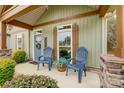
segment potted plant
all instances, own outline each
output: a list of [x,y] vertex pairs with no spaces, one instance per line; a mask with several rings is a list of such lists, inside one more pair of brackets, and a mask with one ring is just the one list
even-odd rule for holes
[[63,72],[66,70],[66,66],[68,63],[68,61],[64,58],[59,58],[59,60],[55,61],[55,64],[58,70],[58,71]]

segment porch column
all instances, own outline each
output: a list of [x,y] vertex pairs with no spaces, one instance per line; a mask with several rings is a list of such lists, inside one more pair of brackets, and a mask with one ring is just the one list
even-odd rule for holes
[[117,5],[116,14],[116,38],[117,42],[116,40],[117,45],[114,51],[115,56],[119,57],[124,58],[124,6],[120,5],[118,7]]
[[[76,55],[76,48],[78,48],[78,36],[79,38],[78,33],[78,26],[75,22],[73,25],[72,23],[72,38],[73,36],[72,41],[72,57],[73,59]],[[75,63],[75,61],[72,61],[72,63]]]
[[0,22],[0,35],[1,33],[0,41],[1,45],[0,43],[0,48],[2,49],[6,49],[7,48],[6,43],[6,24],[2,22]]
[[53,32],[53,59],[56,60],[57,58],[57,27],[54,27]]
[[116,88],[121,87],[119,88],[124,88],[124,79],[122,78],[124,75],[124,26],[123,28],[124,24],[124,6],[117,6],[116,15],[116,41],[117,45],[115,49],[114,50],[114,54],[116,55],[101,55],[100,68],[101,71],[99,72],[101,72],[100,77],[100,83],[101,87],[108,88]]

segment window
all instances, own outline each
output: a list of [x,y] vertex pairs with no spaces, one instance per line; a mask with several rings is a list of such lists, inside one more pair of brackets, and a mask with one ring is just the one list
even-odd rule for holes
[[16,44],[17,48],[18,49],[23,49],[23,35],[22,34],[18,34],[17,37],[17,46]]
[[70,33],[72,33],[71,29],[71,25],[68,25],[64,26],[58,27],[58,58],[62,58],[61,57],[67,58],[65,59],[71,58],[71,40],[72,34]]
[[59,40],[59,46],[66,46],[66,47],[71,45],[71,31],[68,30],[66,31],[59,32],[59,36],[58,34]]

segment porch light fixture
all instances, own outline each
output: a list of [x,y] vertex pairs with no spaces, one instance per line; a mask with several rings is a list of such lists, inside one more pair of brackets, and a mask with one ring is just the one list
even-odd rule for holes
[[12,25],[8,25],[7,29],[8,27],[8,31],[10,31],[14,28],[13,27]]

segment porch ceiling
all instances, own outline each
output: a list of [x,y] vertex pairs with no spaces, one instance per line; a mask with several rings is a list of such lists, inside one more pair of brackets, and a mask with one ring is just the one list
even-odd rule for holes
[[1,14],[3,7],[3,5],[0,5],[0,14]]
[[[48,8],[46,8],[50,6],[44,6],[40,7],[22,16],[15,19],[17,20],[24,23],[32,25],[32,26],[35,25],[35,24],[37,21]],[[92,8],[95,10],[98,10],[100,6],[101,5],[86,5],[87,7]]]
[[[32,26],[32,29],[35,25],[35,24],[44,13],[44,12],[50,8],[50,6],[45,5],[41,5],[41,7],[35,9],[21,16],[14,18],[14,20],[20,24],[27,25],[28,26]],[[98,9],[100,16],[101,14],[101,17],[105,15],[108,9],[108,8],[107,4],[106,6],[104,5],[83,5],[90,8],[92,8],[92,9],[97,11]],[[113,9],[109,9],[110,10],[114,9],[112,8]],[[2,7],[1,5],[0,7]],[[110,6],[108,7],[110,8]]]
[[35,23],[40,17],[44,12],[46,8],[45,6],[42,6],[38,8],[20,17],[19,17],[15,19],[21,22],[28,23],[26,24],[34,25]]

